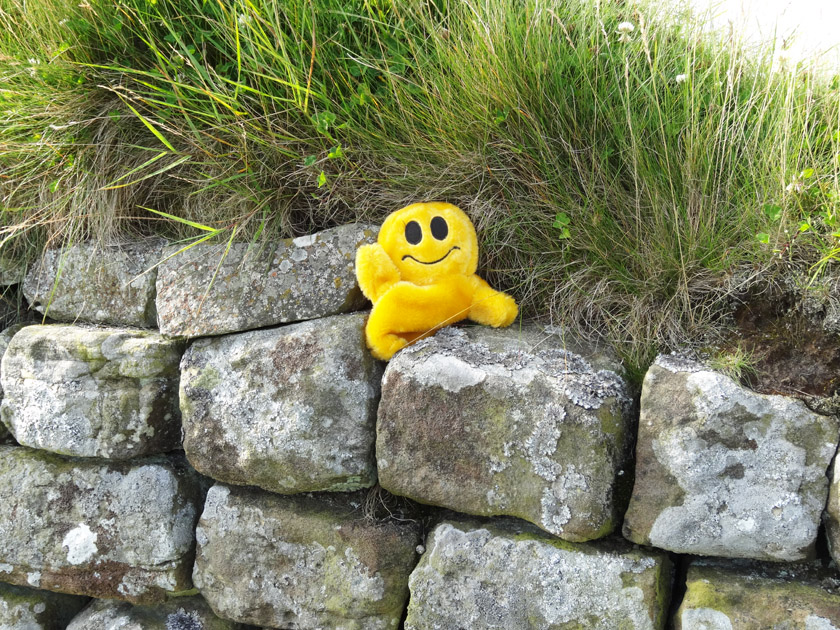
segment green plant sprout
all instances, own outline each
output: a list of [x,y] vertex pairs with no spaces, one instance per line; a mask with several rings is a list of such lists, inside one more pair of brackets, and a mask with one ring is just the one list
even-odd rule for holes
[[553,227],[561,231],[557,238],[563,239],[567,239],[571,237],[571,233],[569,227],[570,223],[570,219],[567,214],[562,212],[556,214]]
[[752,352],[739,345],[734,348],[717,351],[709,360],[709,367],[724,374],[737,381],[742,383],[752,377],[756,376],[757,372],[758,357]]

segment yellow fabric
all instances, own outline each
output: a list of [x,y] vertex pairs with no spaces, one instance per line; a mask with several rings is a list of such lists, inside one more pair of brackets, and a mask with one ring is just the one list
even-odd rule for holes
[[387,361],[401,348],[447,325],[468,318],[479,323],[495,327],[508,326],[515,320],[518,310],[513,297],[493,289],[477,275],[478,245],[474,227],[465,213],[451,204],[436,202],[411,204],[389,215],[382,224],[377,243],[360,247],[356,256],[356,275],[362,292],[374,305],[366,327],[366,342],[376,358]]

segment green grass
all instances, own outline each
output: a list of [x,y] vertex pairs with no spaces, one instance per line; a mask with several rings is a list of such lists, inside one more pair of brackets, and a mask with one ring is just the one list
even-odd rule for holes
[[[703,32],[701,20],[658,5],[573,0],[564,2],[328,0],[180,0],[0,1],[0,198],[4,249],[29,257],[46,244],[151,230],[175,238],[202,238],[206,233],[144,209],[151,208],[219,230],[219,239],[290,236],[353,220],[379,221],[392,210],[423,198],[451,201],[469,212],[477,227],[482,245],[481,272],[495,285],[516,295],[526,314],[606,333],[633,368],[641,369],[657,350],[685,342],[715,326],[732,271],[742,265],[815,264],[836,247],[840,162],[840,94],[837,77],[820,78],[804,67],[773,70],[773,49],[746,51],[740,41]],[[622,39],[617,26],[626,20],[635,29]]]

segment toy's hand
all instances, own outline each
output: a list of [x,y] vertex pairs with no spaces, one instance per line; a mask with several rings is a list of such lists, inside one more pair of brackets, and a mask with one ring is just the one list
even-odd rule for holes
[[469,319],[484,325],[495,327],[507,327],[517,318],[518,308],[515,301],[511,296],[493,289],[483,280],[477,276],[473,276],[478,285],[475,291],[469,313]]
[[357,251],[355,265],[356,276],[360,287],[365,296],[374,303],[392,286],[401,280],[399,271],[385,251],[378,243],[361,246]]

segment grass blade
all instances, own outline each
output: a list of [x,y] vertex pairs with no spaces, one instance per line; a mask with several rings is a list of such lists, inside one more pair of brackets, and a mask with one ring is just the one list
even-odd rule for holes
[[176,222],[204,231],[213,233],[215,235],[222,231],[221,229],[215,228],[170,214],[165,212],[142,206],[138,206],[140,208]]

